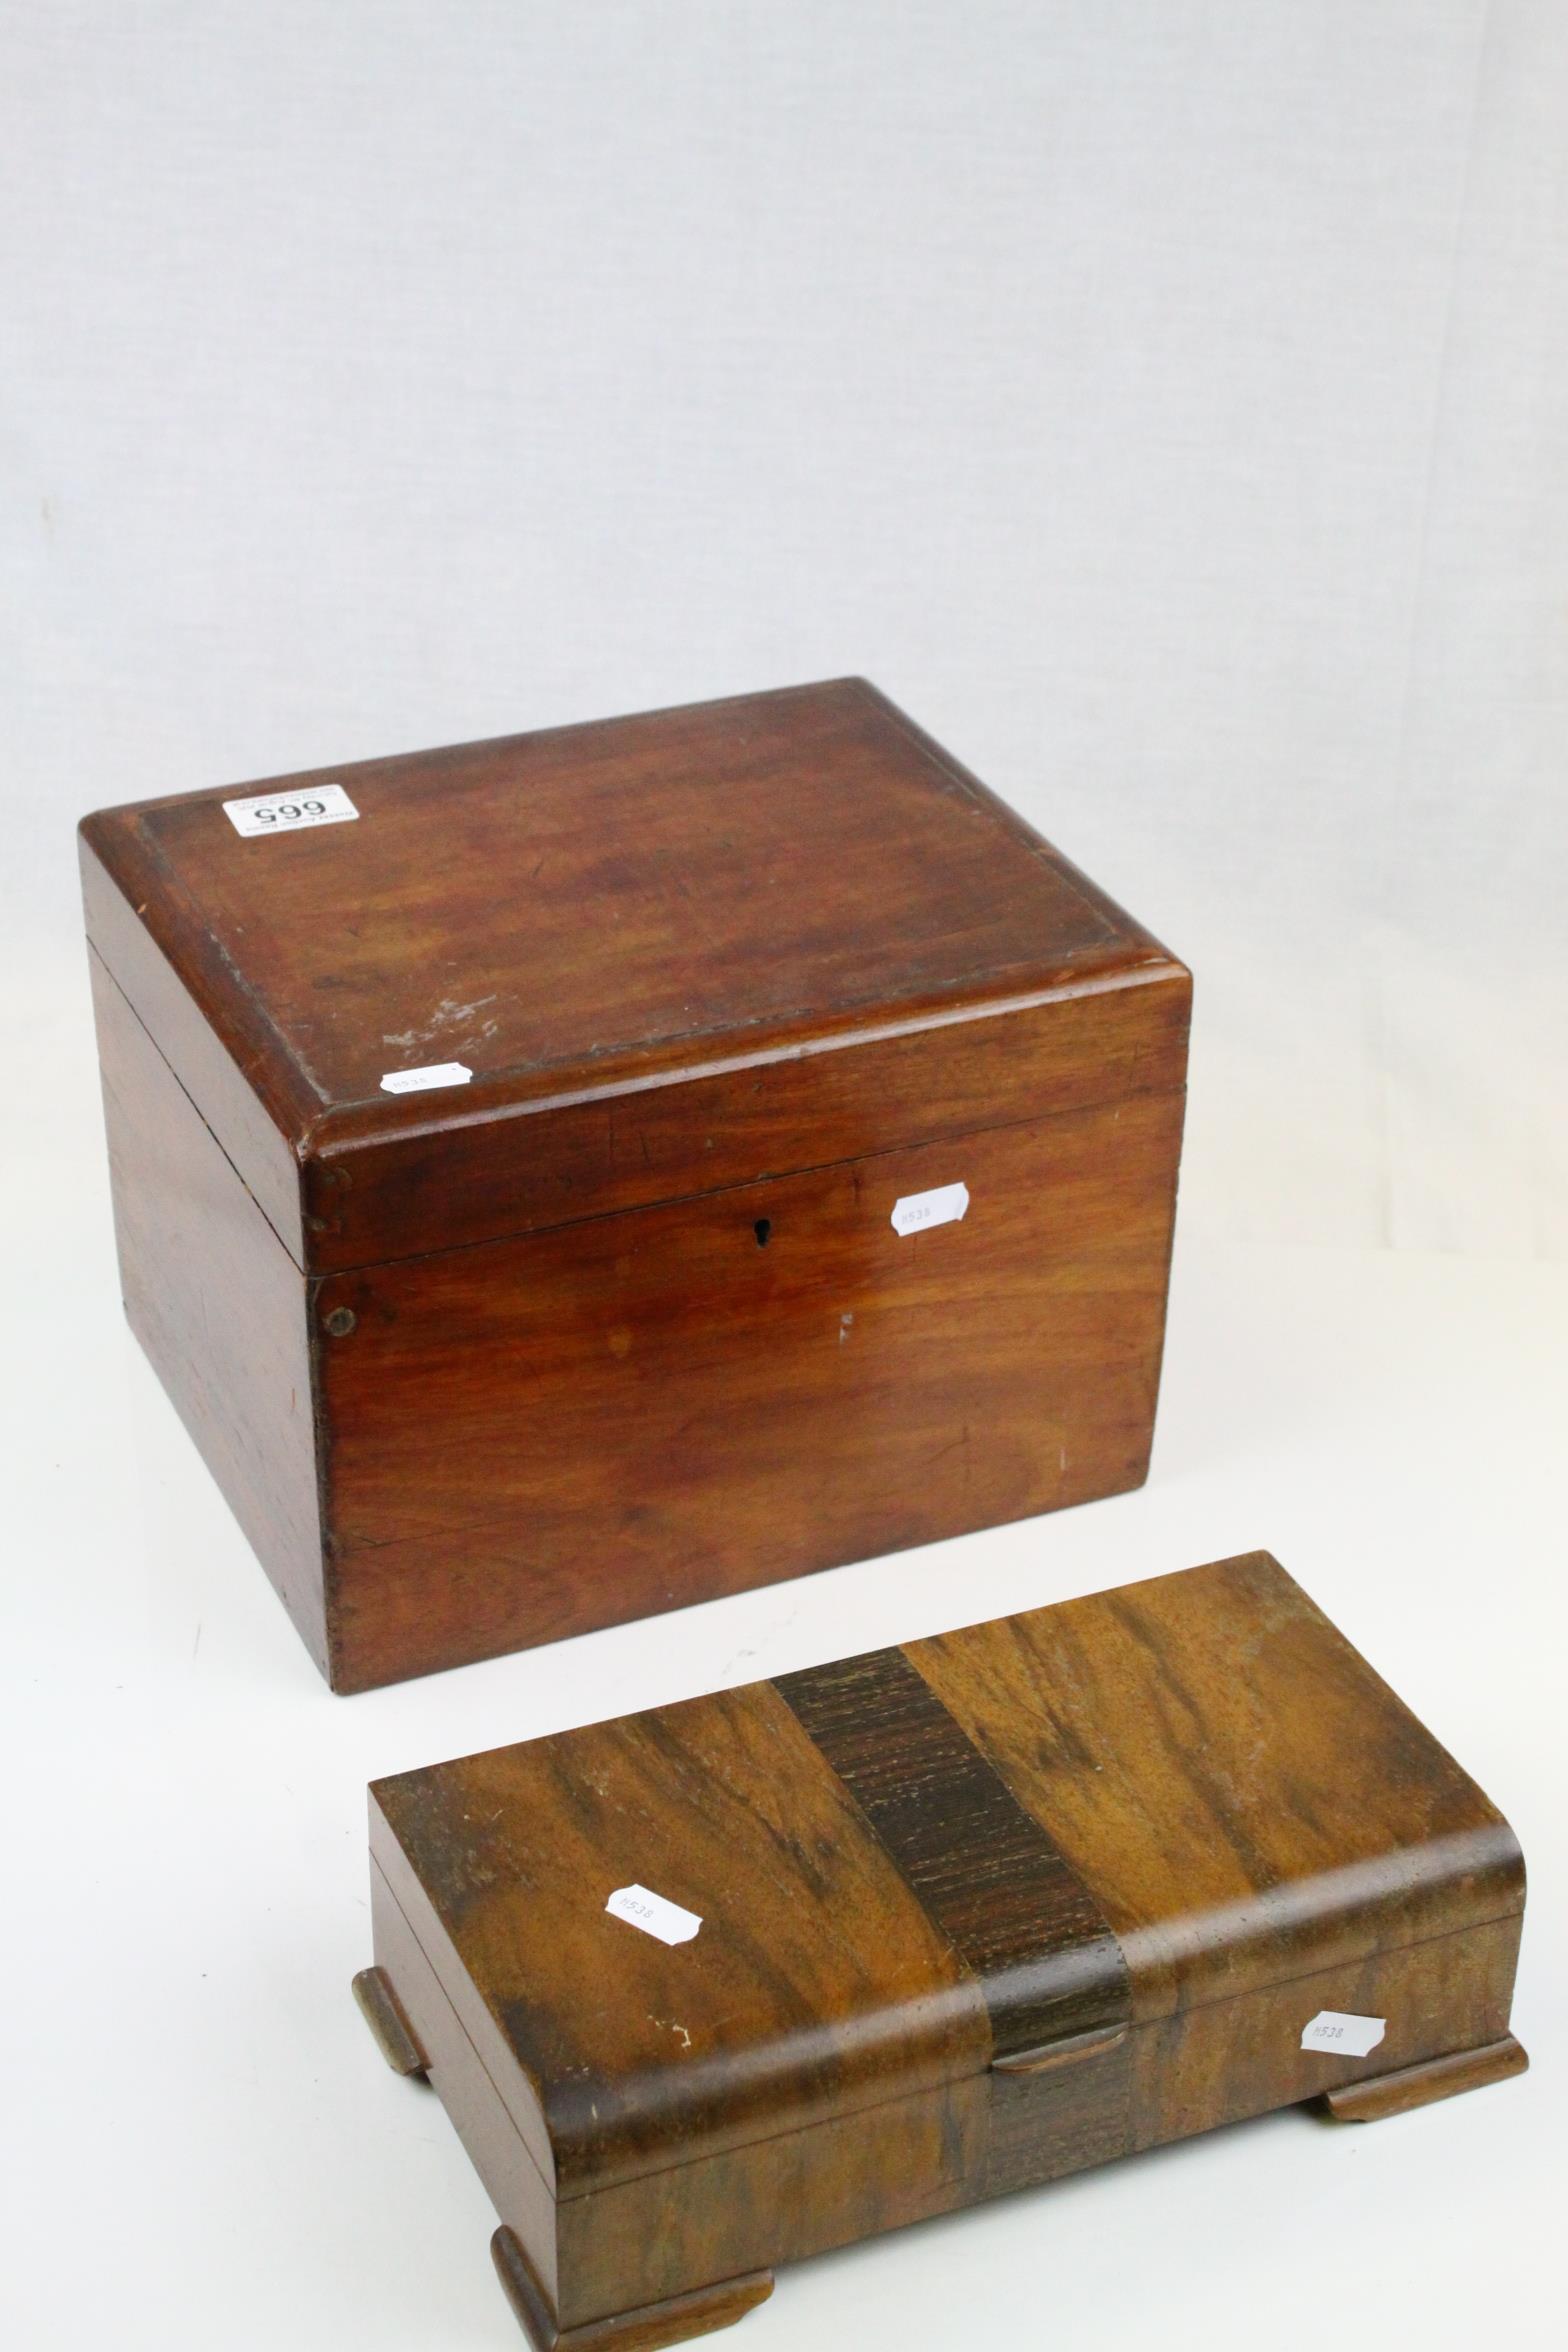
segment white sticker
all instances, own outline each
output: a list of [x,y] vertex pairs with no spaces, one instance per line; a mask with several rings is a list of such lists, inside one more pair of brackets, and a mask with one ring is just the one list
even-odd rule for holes
[[669,1946],[675,1946],[694,1939],[702,1923],[701,1918],[669,1900],[637,1884],[614,1890],[605,1903],[606,1912],[641,1929]]
[[458,1061],[386,1073],[379,1082],[381,1090],[397,1094],[467,1084],[472,1076],[472,1070]]
[[1357,2058],[1366,2056],[1383,2040],[1387,2022],[1381,2018],[1322,2010],[1303,2028],[1300,2046],[1304,2049]]
[[893,1209],[891,1219],[894,1229],[903,1236],[949,1222],[962,1220],[970,1204],[970,1197],[966,1185],[960,1182],[899,1199]]
[[342,786],[330,783],[291,793],[276,793],[225,801],[221,804],[241,837],[288,832],[358,819],[359,813]]

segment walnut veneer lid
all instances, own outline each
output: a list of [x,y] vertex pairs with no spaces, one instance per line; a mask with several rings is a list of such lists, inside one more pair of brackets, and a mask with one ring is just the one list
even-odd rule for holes
[[[1256,1554],[379,1782],[372,1791],[372,1849],[545,2176],[563,2195],[952,2081],[1082,2035],[1108,2035],[1517,1912],[1524,1897],[1519,1848],[1497,1810],[1268,1554]],[[626,1886],[646,1889],[702,1920],[691,1940],[670,1945],[604,1908]]]

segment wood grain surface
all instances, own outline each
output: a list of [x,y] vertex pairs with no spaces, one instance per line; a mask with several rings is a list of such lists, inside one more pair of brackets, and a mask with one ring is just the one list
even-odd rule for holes
[[[565,2197],[668,2162],[674,2136],[687,2156],[793,2128],[985,2067],[993,2048],[983,1994],[779,1693],[760,1684],[376,1783],[372,1850],[425,1947],[449,1955],[442,1971],[488,2061],[519,2074],[545,2128],[528,2136],[541,2170]],[[697,1945],[670,1949],[604,1910],[609,1893],[642,1883],[704,1919]]]
[[122,1297],[128,1320],[317,1663],[326,1672],[329,1664],[312,1356],[314,1341],[304,1278],[160,1056],[105,966],[90,956]]
[[503,2289],[519,2321],[541,2352],[634,2352],[659,2352],[659,2348],[705,2335],[734,2324],[772,2292],[772,2272],[754,2273],[574,2326],[561,2327],[515,2231],[502,2224],[491,2240],[492,2257]]
[[[910,2221],[1299,2100],[1370,2116],[1500,2078],[1524,2063],[1507,2031],[1523,1904],[1523,1864],[1502,1816],[1274,1561],[1258,1554],[377,1783],[372,1795],[378,1958],[425,2048],[432,2011],[455,2072],[436,2081],[561,2329],[597,2324]],[[605,1911],[609,1894],[640,1884],[700,1915],[696,1937],[670,1947]],[[1383,2018],[1384,2039],[1361,2060],[1301,2048],[1302,2031],[1321,2007]],[[505,2118],[517,2180],[486,2140]]]
[[422,1117],[388,1129],[380,1112],[358,1118],[358,1132],[337,1121],[313,1135],[298,1166],[308,1266],[324,1273],[486,1240],[752,1182],[805,1166],[823,1167],[984,1129],[1184,1088],[1191,1001],[1190,977],[1164,955],[1070,974],[1031,993],[961,1008],[906,1008],[899,1017],[845,1026],[824,1013],[768,1043],[743,1038],[648,1081],[638,1066],[488,1114],[470,1086],[461,1109],[443,1120],[424,1096]]
[[[298,1317],[291,1355],[311,1366],[318,1530],[315,1561],[297,1559],[299,1513],[275,1526],[208,1419],[181,1410],[336,1689],[354,1690],[1124,1489],[1146,1475],[1157,1391],[1184,1099],[1190,977],[1153,939],[870,687],[851,680],[288,779],[343,782],[358,817],[297,834],[242,838],[212,791],[97,814],[81,828],[88,931],[165,1072],[175,1113],[165,1154],[203,1160],[215,1225],[269,1225],[301,1281],[273,1280],[257,1320]],[[226,1397],[228,1420],[270,1431],[286,1410],[273,1351],[237,1370],[208,1321],[153,1358],[172,1386]],[[888,1222],[896,1199],[952,1182],[970,1190],[964,1223],[901,1238]],[[387,1073],[456,1059],[473,1082],[437,1092],[385,1093]],[[160,1191],[122,1206],[161,1264]],[[138,1160],[119,1153],[116,1184],[145,1184]]]
[[[317,1301],[318,1329],[346,1309],[353,1330],[321,1347],[336,1671],[339,1688],[360,1687],[1127,1489],[1147,1474],[1162,1347],[1182,1099],[1164,1094],[496,1244],[325,1280]],[[971,1194],[964,1220],[901,1238],[890,1219],[899,1197],[960,1180]]]
[[1524,1870],[1514,1833],[1483,1793],[1269,1554],[1255,1553],[909,1645],[910,1658],[1027,1810],[1037,1816],[1098,1897],[1129,1961],[1137,2021],[1200,2004],[1521,1910]]
[[253,1010],[246,1029],[216,1022],[197,971],[184,978],[161,948],[146,918],[157,903],[154,878],[144,878],[149,895],[138,898],[126,876],[112,873],[92,848],[88,821],[78,847],[89,953],[113,980],[169,1074],[234,1171],[241,1190],[254,1200],[298,1269],[308,1266],[310,1237],[303,1200],[299,1135],[276,1086],[267,1032]]
[[850,1794],[921,1904],[981,1989],[988,2013],[993,2058],[1011,2058],[1069,2038],[1075,2043],[1129,2017],[1126,1963],[1102,1913],[1078,1875],[965,1734],[901,1650],[891,1649],[778,1677],[774,1685]]
[[[445,1127],[450,1175],[479,1127],[516,1109],[687,1077],[711,1059],[755,1068],[829,1037],[916,1026],[1131,971],[1179,972],[1156,942],[863,680],[844,680],[269,781],[298,795],[331,780],[351,794],[356,821],[258,839],[239,836],[221,806],[235,787],[99,812],[83,822],[83,844],[250,1082],[300,1163],[325,1150]],[[363,1226],[349,1264],[434,1245],[397,1227],[419,1203],[394,1185],[369,1219],[347,1198],[337,1214]],[[474,1071],[459,1100],[385,1094],[386,1072],[458,1058]],[[694,1120],[668,1142],[657,1198],[704,1185],[706,1136]],[[137,1004],[153,1035],[185,1076],[164,1005]],[[441,1243],[476,1237],[444,1227]]]
[[1507,2079],[1528,2069],[1527,2053],[1510,2033],[1493,2042],[1399,2069],[1368,2082],[1329,2090],[1323,2094],[1323,2107],[1338,2122],[1368,2122],[1399,2114],[1459,2093]]
[[[864,681],[848,680],[278,779],[279,788],[340,780],[361,812],[356,821],[258,840],[236,834],[221,803],[255,784],[96,812],[80,828],[88,932],[241,1176],[306,1271],[339,1270],[542,1227],[1184,1082],[1190,978],[1156,940]],[[381,1089],[387,1072],[454,1059],[474,1074],[456,1091],[396,1096]]]

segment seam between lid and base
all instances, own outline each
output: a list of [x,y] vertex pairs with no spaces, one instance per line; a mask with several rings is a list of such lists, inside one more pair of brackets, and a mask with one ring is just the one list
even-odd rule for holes
[[503,1243],[514,1243],[654,1211],[679,1208],[770,1185],[854,1167],[870,1167],[899,1154],[950,1147],[959,1150],[972,1139],[1089,1115],[1119,1105],[1186,1097],[1188,1088],[1182,1084],[1131,1089],[1090,1103],[968,1126],[949,1135],[938,1134],[796,1167],[773,1169],[700,1191],[676,1193],[534,1225],[391,1256],[379,1257],[312,1273],[310,1279],[324,1283],[370,1273],[382,1267],[411,1265]]
[[[981,2080],[994,2071],[991,2063],[948,2074],[920,2088],[843,2106],[811,2122],[759,2133],[690,2155],[613,2173],[609,2178],[564,2192],[546,2179],[451,1996],[438,1966],[378,1861],[389,1899],[428,1966],[439,1995],[545,2193],[556,2207],[610,2193],[619,2187],[780,2140],[801,2138],[847,2119],[939,2094],[956,2083]],[[1113,2050],[1124,2051],[1144,2036],[1159,2033],[1184,2016],[1252,2000],[1410,1952],[1461,1939],[1521,1917],[1517,1910],[1470,1922],[1434,1936],[1378,1948],[1354,1959],[1331,1963],[1289,1977],[1271,1979],[1252,1988],[1130,2022],[1126,2035],[1117,2039]],[[531,2087],[534,2080],[520,2059],[513,2061]],[[548,2120],[541,2097],[539,2106],[548,2136]],[[1030,2078],[1011,2073],[1006,2079],[1016,2082]]]
[[[1187,1095],[1187,1084],[1128,1088],[1081,1103],[968,1126],[949,1134],[921,1135],[882,1148],[787,1168],[776,1168],[699,1191],[676,1193],[515,1229],[510,1228],[428,1249],[375,1257],[322,1269],[302,1265],[281,1234],[101,949],[90,938],[87,947],[192,1109],[302,1281],[315,1285],[368,1273],[382,1266],[401,1266],[506,1242],[515,1242],[656,1209],[675,1208],[768,1184],[827,1173],[837,1168],[866,1165],[903,1153],[951,1144],[957,1150],[968,1139],[1090,1114],[1111,1106]],[[528,1115],[537,1108],[571,1108],[599,1097],[567,1097],[547,1106],[519,1105],[470,1118],[395,1131],[398,1140],[451,1132],[459,1125],[489,1124],[502,1118]],[[608,1098],[725,1075],[753,1063],[688,1071],[679,1078],[642,1081],[634,1088],[605,1090]],[[1046,998],[996,1009],[998,1014],[1029,1009]],[[302,1175],[307,1162],[295,1152],[295,1163]],[[854,1043],[880,1041],[858,1032]],[[792,1053],[770,1057],[776,1060],[800,1058]],[[1175,977],[1177,966],[1157,977]],[[929,1024],[906,1033],[920,1035]]]

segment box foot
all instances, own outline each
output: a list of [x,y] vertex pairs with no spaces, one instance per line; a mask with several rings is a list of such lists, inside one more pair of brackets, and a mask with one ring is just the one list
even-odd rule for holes
[[731,2325],[771,2294],[772,2271],[755,2272],[623,2313],[560,2329],[516,2234],[504,2224],[492,2235],[491,2250],[495,2267],[514,2314],[538,2352],[649,2352]]
[[428,2064],[387,1978],[381,1968],[374,1966],[361,1971],[352,1979],[352,1991],[386,2063],[395,2073],[405,2076],[425,2073]]
[[1323,2109],[1337,2121],[1354,2122],[1375,2121],[1524,2072],[1528,2064],[1527,2053],[1511,2035],[1488,2045],[1447,2055],[1322,2094]]

